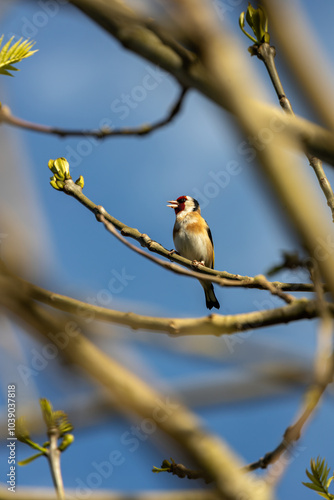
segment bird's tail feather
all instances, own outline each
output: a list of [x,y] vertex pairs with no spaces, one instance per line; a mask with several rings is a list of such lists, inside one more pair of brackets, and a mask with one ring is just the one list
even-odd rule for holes
[[201,281],[201,283],[204,289],[206,302],[206,307],[210,310],[214,307],[218,309],[220,308],[220,305],[215,295],[214,290],[212,283]]

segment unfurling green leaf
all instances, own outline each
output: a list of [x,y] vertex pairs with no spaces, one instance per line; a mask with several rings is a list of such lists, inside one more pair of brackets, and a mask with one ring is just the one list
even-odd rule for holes
[[14,76],[9,72],[14,71],[18,71],[18,68],[14,67],[13,65],[19,62],[23,59],[29,57],[34,54],[36,50],[32,51],[31,49],[35,43],[31,41],[27,40],[22,41],[22,38],[13,44],[12,43],[14,36],[1,48],[2,43],[4,34],[0,38],[0,74],[10,76]]
[[159,467],[161,468],[154,466],[153,465],[152,471],[153,473],[168,472],[170,471],[170,467],[163,467],[165,468]]
[[18,440],[22,442],[26,442],[30,440],[30,435],[28,430],[26,426],[24,418],[21,417],[16,420],[15,429],[15,433]]
[[67,414],[61,410],[54,411],[52,406],[49,400],[43,398],[39,400],[42,411],[43,417],[47,426],[48,431],[51,429],[57,429],[60,438],[66,434],[73,430],[73,425],[69,422]]
[[61,181],[57,181],[56,177],[54,176],[50,178],[50,183],[53,188],[57,190],[59,190],[63,189],[64,185],[64,183],[62,183],[62,187],[58,186],[58,182],[60,185]]
[[253,43],[257,43],[257,40],[244,29],[245,23],[245,12],[243,12],[240,14],[239,21],[239,25],[241,29],[246,36],[251,39]]
[[44,445],[42,448],[39,444],[32,441],[28,430],[26,426],[24,418],[20,417],[22,418],[17,419],[16,422],[16,429],[15,433],[18,440],[28,445],[32,448],[37,450],[41,453],[38,455],[44,455],[47,451]]
[[174,465],[176,465],[176,463],[172,457],[170,462],[166,459],[163,460],[161,467],[156,467],[155,465],[152,469],[152,472],[156,473],[165,472],[171,472],[173,464]]
[[53,410],[51,403],[45,398],[41,398],[40,400],[40,404],[42,412],[42,414],[48,430],[52,427],[54,427]]
[[57,411],[55,412],[54,413],[54,417],[58,431],[59,431],[59,436],[62,437],[73,430],[73,425],[69,422],[68,417],[66,413],[62,411]]
[[[241,29],[246,36],[251,39],[253,43],[257,44],[266,43],[270,43],[270,36],[268,32],[268,18],[264,9],[261,5],[256,9],[253,8],[249,2],[246,13],[242,12],[239,18],[239,25]],[[245,18],[247,23],[254,33],[255,37],[246,32],[245,27]]]
[[38,453],[24,460],[18,462],[18,465],[23,466],[24,466],[30,463],[37,458],[44,455],[44,453]]
[[[49,437],[52,435],[57,437],[57,440],[61,440],[58,446],[58,450],[62,452],[74,441],[74,436],[70,432],[74,429],[68,418],[67,414],[61,410],[54,411],[52,405],[49,400],[41,397],[40,402],[43,417],[47,427],[47,433]],[[18,465],[26,465],[41,456],[50,456],[50,440],[45,442],[42,446],[32,441],[31,439],[23,418],[21,418],[16,421],[16,434],[17,438],[39,452],[36,454],[18,463]]]
[[306,470],[306,474],[312,483],[304,482],[302,484],[310,489],[315,491],[323,498],[327,500],[334,500],[334,495],[328,492],[328,487],[330,486],[333,476],[328,479],[330,469],[327,464],[325,459],[321,460],[319,456],[317,459],[311,459],[310,463],[311,471]]

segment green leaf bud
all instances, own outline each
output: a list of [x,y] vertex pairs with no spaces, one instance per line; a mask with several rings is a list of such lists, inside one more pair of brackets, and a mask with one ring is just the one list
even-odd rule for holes
[[75,181],[75,185],[76,184],[82,188],[84,187],[84,180],[83,176],[81,176]]
[[64,451],[65,449],[73,443],[74,439],[74,438],[73,434],[67,434],[63,437],[62,441],[58,447],[58,448],[60,451]]
[[71,179],[69,168],[69,164],[65,158],[61,157],[54,160],[50,159],[48,163],[48,166],[54,175],[56,176],[57,180],[60,180]]
[[[261,5],[255,10],[249,2],[246,14],[242,12],[239,18],[239,24],[241,29],[244,33],[247,36],[255,43],[259,44],[264,43],[270,43],[270,36],[268,32],[268,18],[264,9]],[[255,37],[247,33],[244,28],[245,24],[245,17],[247,22],[247,23],[254,33]]]

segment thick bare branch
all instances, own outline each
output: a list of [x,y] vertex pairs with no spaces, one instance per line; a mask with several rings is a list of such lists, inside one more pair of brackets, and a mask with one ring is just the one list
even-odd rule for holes
[[[167,41],[171,36],[168,32],[165,36],[161,35],[163,27],[152,29],[152,23],[142,18],[126,5],[115,0],[70,0],[72,4],[76,6],[116,38],[125,47],[170,73],[176,78],[183,87],[191,87],[197,89],[224,109],[235,114],[235,110],[230,99],[230,94],[224,91],[218,83],[207,70],[201,59],[190,54],[187,59],[174,46],[179,43],[175,34],[179,32],[178,28],[171,31],[174,45]],[[283,116],[278,108],[259,102],[255,102],[248,98],[250,109],[256,108],[256,114],[265,129],[279,124],[291,137],[295,138],[298,144],[309,152],[322,160],[334,165],[334,138],[332,133],[299,117],[291,117]],[[234,50],[237,46],[232,36],[225,27],[227,46]],[[242,53],[238,53],[237,58],[240,62],[240,68],[247,68],[248,64]],[[248,81],[249,77],[244,76],[243,80]]]
[[[240,470],[240,461],[222,440],[204,430],[196,416],[178,401],[172,401],[152,388],[106,354],[85,337],[76,321],[56,318],[31,299],[15,279],[3,272],[0,283],[0,304],[7,309],[21,322],[39,333],[44,342],[53,343],[58,347],[60,353],[66,360],[82,369],[84,373],[109,390],[117,406],[144,418],[151,419],[152,423],[177,442],[189,454],[208,477],[212,478],[221,498],[236,500],[242,497],[251,500],[266,500],[271,498],[270,490],[263,482],[243,474]],[[60,348],[58,340],[59,332],[62,336],[62,345]]]
[[23,287],[27,287],[27,293],[34,299],[62,311],[94,320],[104,321],[126,326],[136,330],[144,330],[167,333],[173,336],[202,335],[213,335],[217,336],[247,331],[252,329],[318,317],[317,301],[309,301],[305,299],[297,300],[290,304],[279,308],[225,316],[214,314],[207,316],[195,318],[165,318],[146,316],[128,312],[122,312],[93,305],[49,291],[26,282],[21,281]]
[[[144,491],[127,493],[102,490],[102,491],[97,490],[91,493],[90,500],[176,500],[221,500],[221,496],[216,492],[212,490],[197,490],[174,490],[167,492],[163,490],[159,491]],[[55,500],[54,490],[47,488],[32,488],[20,486],[20,487],[15,494],[15,500]],[[0,496],[2,500],[12,500],[13,496],[6,488],[0,486]],[[78,492],[74,489],[67,489],[68,499],[76,498]]]

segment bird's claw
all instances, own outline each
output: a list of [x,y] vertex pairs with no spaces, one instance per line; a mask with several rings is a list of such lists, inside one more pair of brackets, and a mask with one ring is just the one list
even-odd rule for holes
[[173,250],[168,251],[168,257],[171,257],[173,254],[180,255],[179,252],[178,253],[175,249],[171,249]]
[[200,267],[198,266],[204,266],[204,261],[200,261],[194,260],[192,262],[192,266],[197,269],[198,268]]

